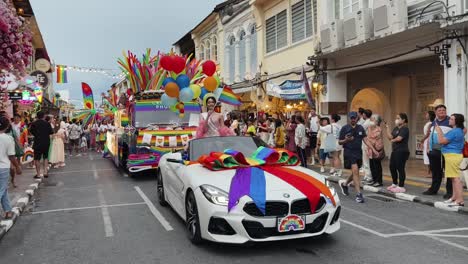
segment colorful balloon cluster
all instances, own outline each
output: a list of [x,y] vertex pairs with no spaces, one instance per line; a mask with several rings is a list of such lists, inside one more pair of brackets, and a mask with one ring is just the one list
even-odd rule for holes
[[199,98],[203,100],[203,98],[208,92],[213,92],[219,87],[220,83],[219,77],[215,75],[216,71],[216,64],[210,60],[204,62],[200,68],[200,63],[196,62],[190,62],[182,57],[175,55],[166,55],[160,58],[160,67],[169,72],[170,77],[165,78],[162,83],[162,88],[165,92],[161,98],[161,102],[173,111],[178,111],[180,119],[184,117],[184,103],[193,101]]

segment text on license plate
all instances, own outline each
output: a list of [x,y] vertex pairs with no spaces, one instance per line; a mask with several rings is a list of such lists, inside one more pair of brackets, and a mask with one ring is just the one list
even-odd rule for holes
[[305,216],[301,215],[302,216],[296,215],[289,215],[285,217],[277,219],[278,232],[282,232],[299,231],[304,230],[305,228],[306,221]]

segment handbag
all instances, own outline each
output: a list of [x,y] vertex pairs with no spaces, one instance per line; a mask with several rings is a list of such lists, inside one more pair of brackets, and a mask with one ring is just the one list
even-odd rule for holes
[[464,158],[468,158],[468,143],[466,140],[464,143],[463,152],[463,156]]
[[331,125],[331,133],[326,136],[324,143],[324,148],[323,148],[325,153],[335,152],[337,149],[337,142],[336,137],[333,133],[333,125]]

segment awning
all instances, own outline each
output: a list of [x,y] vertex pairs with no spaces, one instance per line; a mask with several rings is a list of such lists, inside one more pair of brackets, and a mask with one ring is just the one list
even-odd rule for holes
[[302,100],[306,99],[306,97],[303,85],[303,81],[301,80],[287,80],[280,84],[281,85],[276,85],[276,84],[272,82],[268,82],[267,85],[267,94],[271,96],[272,96],[286,100]]

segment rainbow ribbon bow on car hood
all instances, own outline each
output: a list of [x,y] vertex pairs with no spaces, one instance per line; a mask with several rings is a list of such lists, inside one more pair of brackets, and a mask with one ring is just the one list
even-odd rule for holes
[[318,204],[321,193],[326,197],[336,206],[336,203],[330,190],[324,183],[301,171],[290,168],[287,166],[296,166],[299,162],[298,157],[293,153],[283,149],[275,149],[260,147],[249,157],[245,157],[242,153],[232,149],[228,149],[223,152],[213,152],[208,155],[202,155],[197,162],[206,168],[215,171],[236,169],[236,173],[232,179],[228,196],[229,200],[228,205],[228,212],[232,209],[244,195],[249,196],[254,202],[260,211],[265,215],[266,195],[266,184],[265,171],[279,178],[294,187],[306,196],[309,201],[311,212],[314,213]]

